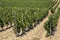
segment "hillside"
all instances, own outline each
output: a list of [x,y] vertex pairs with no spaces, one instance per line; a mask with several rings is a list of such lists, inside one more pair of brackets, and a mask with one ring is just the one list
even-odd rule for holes
[[0,0],[0,40],[60,40],[60,31],[59,33],[60,29],[60,1],[58,0]]

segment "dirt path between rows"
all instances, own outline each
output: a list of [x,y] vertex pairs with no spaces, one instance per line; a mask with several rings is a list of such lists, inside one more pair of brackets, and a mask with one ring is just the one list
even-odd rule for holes
[[[5,31],[1,32],[0,33],[0,40],[32,40],[34,39],[37,40],[35,39],[39,40],[55,40],[53,39],[55,37],[51,37],[53,38],[51,39],[49,38],[45,38],[46,34],[46,30],[44,28],[44,24],[47,20],[48,22],[48,18],[51,14],[51,11],[49,9],[49,13],[47,17],[41,22],[33,29],[31,30],[27,33],[25,33],[27,34],[19,37],[16,37],[14,33],[12,28],[9,29]],[[59,28],[58,30],[59,26],[57,29],[56,35],[55,36],[57,35],[59,31],[58,32]],[[58,22],[58,24],[59,24],[59,23]]]
[[46,38],[46,40],[60,40],[60,19],[59,17],[57,28],[56,27],[57,31],[56,29],[54,36],[49,36],[51,37]]
[[[57,28],[56,33],[55,31],[55,35],[54,35],[56,40],[60,40],[60,16],[59,18]],[[59,3],[58,8],[60,8],[60,4]]]
[[[60,40],[60,16],[58,22],[56,29],[57,29],[55,32],[54,36],[49,36],[51,37],[46,38],[46,40]],[[58,8],[60,8],[60,4],[59,4],[56,10],[57,12]]]
[[0,40],[30,40],[37,39],[44,40],[45,38],[46,31],[45,30],[43,26],[46,21],[47,21],[49,16],[50,16],[51,12],[50,14],[50,10],[49,9],[49,13],[47,17],[41,22],[36,26],[38,27],[36,27],[27,33],[26,34],[26,35],[21,36],[23,37],[19,36],[21,37],[16,37],[11,27],[10,29],[9,29],[5,31],[1,32],[0,33]]
[[54,35],[56,40],[60,40],[60,17],[58,21],[57,29],[55,33],[55,35]]

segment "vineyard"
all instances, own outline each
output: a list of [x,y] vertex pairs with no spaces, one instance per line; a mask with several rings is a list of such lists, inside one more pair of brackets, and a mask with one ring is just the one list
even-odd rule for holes
[[53,35],[55,30],[56,30],[56,28],[58,21],[60,14],[60,8],[58,8],[57,12],[52,14],[49,18],[49,20],[45,23],[45,27],[44,27],[47,31],[47,36],[52,35]]
[[[6,30],[6,29],[10,29],[12,27],[13,30],[11,31],[15,31],[14,32],[18,38],[18,36],[21,36],[25,33],[31,30],[32,28],[33,30],[36,26],[37,25],[41,22],[48,16],[49,12],[47,11],[51,10],[52,14],[53,15],[49,16],[48,21],[44,23],[44,28],[47,32],[47,36],[53,35],[55,30],[56,30],[56,28],[60,14],[59,10],[60,12],[60,8],[59,7],[56,13],[55,11],[57,8],[57,7],[59,4],[58,0],[0,0],[0,32],[2,32]],[[56,4],[57,4],[54,8],[52,7]]]

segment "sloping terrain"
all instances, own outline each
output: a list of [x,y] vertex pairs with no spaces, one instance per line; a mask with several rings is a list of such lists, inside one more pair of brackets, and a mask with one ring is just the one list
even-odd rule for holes
[[26,34],[22,36],[18,37],[16,37],[12,28],[5,30],[7,31],[0,32],[0,40],[60,40],[60,17],[59,19],[57,29],[54,36],[51,36],[47,38],[45,37],[46,35],[46,31],[43,26],[44,26],[44,23],[49,19],[47,18],[51,15],[51,11],[49,9],[49,13],[47,17],[41,22],[33,29],[28,32],[28,34],[26,31]]
[[[59,16],[58,24],[56,28],[56,30],[54,36],[47,37],[46,40],[60,40],[60,18]],[[57,8],[60,8],[60,4],[59,4]],[[57,9],[56,10],[57,12]]]
[[44,24],[48,19],[48,18],[50,15],[51,14],[49,10],[49,13],[47,17],[41,22],[36,26],[38,27],[36,27],[27,33],[25,33],[27,34],[22,36],[22,37],[15,38],[17,37],[15,36],[13,31],[12,28],[9,29],[5,31],[1,32],[0,33],[0,40],[17,40],[15,39],[22,40],[32,40],[36,38],[39,38],[40,40],[44,40],[44,39],[46,32],[43,26]]

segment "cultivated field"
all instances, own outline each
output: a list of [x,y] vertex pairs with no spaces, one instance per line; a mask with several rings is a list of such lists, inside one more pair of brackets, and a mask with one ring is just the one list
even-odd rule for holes
[[60,24],[59,26],[60,22],[60,1],[58,0],[0,0],[0,40],[60,40],[60,34],[59,29],[60,31]]

